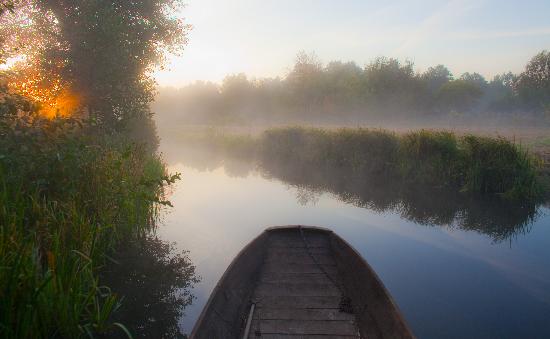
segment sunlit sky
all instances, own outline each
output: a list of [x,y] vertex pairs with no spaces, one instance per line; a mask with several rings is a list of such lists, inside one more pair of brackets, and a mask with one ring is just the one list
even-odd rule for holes
[[197,80],[220,81],[228,74],[243,72],[253,77],[285,76],[299,51],[313,52],[325,63],[332,60],[353,61],[362,66],[378,56],[385,56],[411,60],[420,71],[437,64],[446,64],[455,76],[467,71],[476,71],[488,77],[507,71],[520,72],[527,61],[535,54],[544,49],[550,49],[550,0],[477,0],[427,1],[305,0],[188,0],[183,15],[194,27],[189,36],[190,40],[182,56],[171,58],[167,69],[157,72],[156,78],[161,86],[181,86]]

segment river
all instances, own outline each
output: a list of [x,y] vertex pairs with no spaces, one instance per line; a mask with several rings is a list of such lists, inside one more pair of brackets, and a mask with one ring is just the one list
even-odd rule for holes
[[323,226],[332,229],[356,248],[375,270],[392,295],[416,336],[420,338],[550,338],[550,209],[546,206],[522,206],[474,200],[458,196],[448,196],[430,192],[418,192],[413,189],[396,192],[389,188],[390,183],[370,187],[358,178],[350,179],[336,174],[328,180],[301,171],[265,169],[245,161],[223,159],[196,151],[191,152],[175,147],[166,156],[170,171],[182,173],[182,178],[173,189],[169,197],[174,207],[167,211],[158,232],[159,238],[174,243],[179,250],[187,250],[201,280],[192,291],[195,297],[192,305],[187,307],[180,324],[184,332],[189,333],[215,285],[231,261],[241,248],[269,226],[294,224]]

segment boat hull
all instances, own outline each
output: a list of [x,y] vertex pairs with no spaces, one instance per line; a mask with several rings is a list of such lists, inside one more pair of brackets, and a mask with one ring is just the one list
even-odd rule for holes
[[192,332],[191,338],[266,338],[322,336],[337,338],[414,338],[393,300],[374,271],[352,246],[333,232],[325,228],[300,226],[270,227],[250,243],[236,256],[213,291]]

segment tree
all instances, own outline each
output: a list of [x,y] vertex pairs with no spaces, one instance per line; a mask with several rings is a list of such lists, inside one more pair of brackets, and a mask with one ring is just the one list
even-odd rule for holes
[[[66,82],[73,92],[78,94],[79,103],[106,125],[115,128],[125,119],[149,115],[148,106],[153,99],[154,87],[152,71],[163,64],[167,52],[180,53],[187,40],[187,33],[190,27],[173,13],[183,6],[182,0],[130,0],[126,1],[106,0],[16,0],[14,11],[18,14],[23,13],[26,20],[13,20],[6,25],[8,32],[12,33],[11,50],[2,47],[2,51],[9,50],[12,56],[22,44],[39,54],[40,65],[34,63],[33,67],[41,77]],[[56,88],[55,84],[43,88]]]
[[538,111],[548,110],[550,106],[550,51],[543,51],[532,58],[518,78],[514,85],[514,89],[528,109]]
[[475,72],[473,73],[466,72],[461,75],[460,79],[469,82],[478,86],[482,90],[486,88],[488,84],[488,83],[484,77],[480,74]]
[[497,75],[488,83],[487,88],[486,95],[489,109],[502,112],[515,110],[518,107],[517,96],[514,92],[514,84],[517,80],[517,76],[510,72]]
[[289,85],[290,92],[293,100],[306,116],[310,115],[314,107],[319,105],[323,96],[322,93],[322,79],[323,65],[318,59],[315,54],[308,54],[301,50],[298,54],[293,68],[287,76],[286,81]]
[[[324,85],[325,91],[324,108],[330,113],[340,110],[349,111],[360,104],[361,90],[361,80],[363,73],[362,69],[353,62],[348,62],[344,63],[339,61],[334,61],[329,63],[323,71]],[[341,114],[346,112],[337,112]]]
[[451,81],[443,85],[438,91],[437,98],[438,105],[441,110],[449,112],[458,112],[460,113],[470,111],[477,103],[483,93],[479,87],[473,83],[460,79]]
[[60,22],[62,40],[69,48],[59,51],[59,59],[67,60],[64,75],[72,80],[92,113],[97,113],[109,122],[120,120],[126,115],[137,114],[147,110],[148,105],[153,99],[154,82],[150,73],[163,63],[166,51],[177,53],[182,49],[187,40],[186,34],[189,27],[169,12],[182,7],[182,0],[139,0],[121,1],[89,0],[43,0],[44,6],[53,11]]
[[[43,11],[37,7],[35,2],[31,0],[10,1],[10,10],[0,14],[0,64],[9,61],[13,64],[5,76],[11,90],[41,104],[40,112],[45,115],[53,116],[59,113],[58,105],[61,101],[68,102],[66,92],[69,83],[60,76],[61,61],[46,60],[46,51],[54,46],[58,48],[65,48],[58,44],[57,36],[59,32],[55,18],[51,12]],[[48,70],[44,69],[47,64]]]
[[420,90],[419,81],[415,74],[413,67],[413,63],[408,61],[402,64],[398,59],[381,57],[376,59],[365,67],[363,78],[363,84],[365,99],[369,107],[383,113],[402,114],[406,111],[407,115],[418,107]]
[[421,76],[421,78],[425,83],[430,93],[435,93],[443,85],[447,83],[453,79],[453,76],[449,69],[443,65],[436,65],[438,66],[428,68],[428,70],[424,72]]

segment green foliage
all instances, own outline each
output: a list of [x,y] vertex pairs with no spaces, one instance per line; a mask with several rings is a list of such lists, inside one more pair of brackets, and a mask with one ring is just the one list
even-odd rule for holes
[[110,316],[120,307],[120,300],[98,281],[97,271],[105,262],[108,253],[123,239],[139,239],[153,228],[161,204],[168,204],[162,200],[162,187],[176,178],[167,176],[159,159],[140,146],[129,144],[117,136],[110,136],[93,126],[74,120],[46,120],[28,117],[2,119],[0,125],[0,267],[0,336],[5,338],[80,337],[103,333],[121,327],[112,323]]
[[59,38],[61,46],[67,46],[63,49],[53,51],[46,56],[54,56],[56,60],[64,60],[63,76],[74,84],[74,90],[84,98],[84,104],[91,112],[111,124],[126,116],[146,111],[149,103],[153,99],[154,83],[150,72],[163,63],[166,51],[180,52],[187,40],[186,33],[189,27],[168,12],[180,8],[183,4],[181,0],[158,0],[110,1],[94,0],[90,1],[40,0],[36,2],[45,9],[52,11],[59,22],[60,31]]
[[10,117],[16,116],[19,112],[23,112],[27,114],[34,113],[36,110],[36,105],[31,102],[24,97],[16,93],[9,91],[7,84],[7,74],[4,72],[0,72],[0,119],[5,117],[12,116]]
[[398,145],[396,136],[392,133],[381,130],[355,129],[342,129],[335,132],[319,129],[296,127],[266,130],[261,138],[261,155],[265,161],[272,159],[285,162],[299,162],[317,166],[342,167],[348,167],[356,169],[365,175],[376,174],[387,174],[395,171],[394,166]]
[[22,81],[33,78],[33,86],[38,86],[41,92],[56,87],[62,82],[62,88],[77,96],[80,110],[113,130],[125,125],[126,120],[137,117],[145,118],[151,115],[148,106],[154,97],[155,84],[152,74],[154,70],[164,65],[168,53],[180,54],[187,41],[187,36],[190,26],[174,13],[184,6],[182,0],[143,0],[121,1],[86,0],[26,0],[0,3],[0,22],[3,26],[0,35],[0,63],[11,57],[27,56],[25,63],[18,64]]
[[476,104],[483,94],[482,90],[475,83],[460,79],[449,82],[440,87],[437,94],[437,106],[442,110],[463,112],[467,112],[473,109]]
[[468,166],[464,166],[465,176],[464,189],[485,194],[502,194],[507,198],[520,200],[526,198],[531,200],[543,195],[543,187],[539,180],[537,171],[541,168],[541,161],[531,156],[525,149],[502,138],[496,138],[478,137],[470,135],[462,138],[462,143],[464,162]]
[[432,96],[439,88],[453,79],[453,76],[449,69],[443,65],[438,65],[434,67],[429,67],[428,70],[421,74],[421,78],[427,87]]
[[[498,197],[509,200],[535,201],[541,198],[548,187],[544,187],[541,160],[535,157],[521,147],[505,139],[474,136],[457,137],[453,132],[421,130],[399,135],[383,130],[351,129],[328,130],[313,128],[291,127],[266,130],[256,142],[249,137],[245,138],[247,146],[257,145],[257,153],[263,163],[268,165],[272,163],[299,164],[300,167],[315,168],[322,172],[327,169],[342,171],[350,175],[373,181],[387,181],[397,185],[419,185],[437,188],[444,188],[477,195]],[[222,144],[226,153],[231,153],[233,145],[223,137],[216,138],[207,137],[210,143],[220,149]],[[232,136],[233,140],[238,142],[239,138]]]
[[302,123],[306,122],[347,124],[361,122],[395,122],[395,120],[441,119],[453,115],[468,115],[473,121],[494,116],[508,118],[515,114],[532,118],[536,121],[543,122],[541,115],[550,104],[547,97],[550,92],[547,79],[547,53],[543,52],[535,57],[520,76],[509,73],[497,75],[489,82],[479,73],[464,73],[459,79],[454,79],[450,71],[443,65],[432,67],[422,73],[416,72],[412,63],[390,58],[377,58],[362,68],[351,62],[333,61],[324,66],[313,56],[302,52],[285,78],[250,79],[244,74],[230,75],[219,85],[201,82],[187,86],[177,91],[167,89],[161,90],[161,96],[157,97],[156,108],[167,116],[158,118],[167,124],[175,122],[204,123],[220,125],[251,123]]
[[515,88],[519,95],[522,101],[526,104],[528,108],[538,111],[544,111],[547,106],[550,105],[550,51],[542,51],[531,59],[529,63],[526,66],[524,71],[519,76],[515,84]]
[[432,185],[455,186],[460,182],[461,173],[458,168],[460,165],[460,156],[459,143],[456,137],[453,133],[445,131],[434,131],[422,130],[409,133],[401,137],[399,154],[401,175],[402,174],[406,180],[422,184]]

